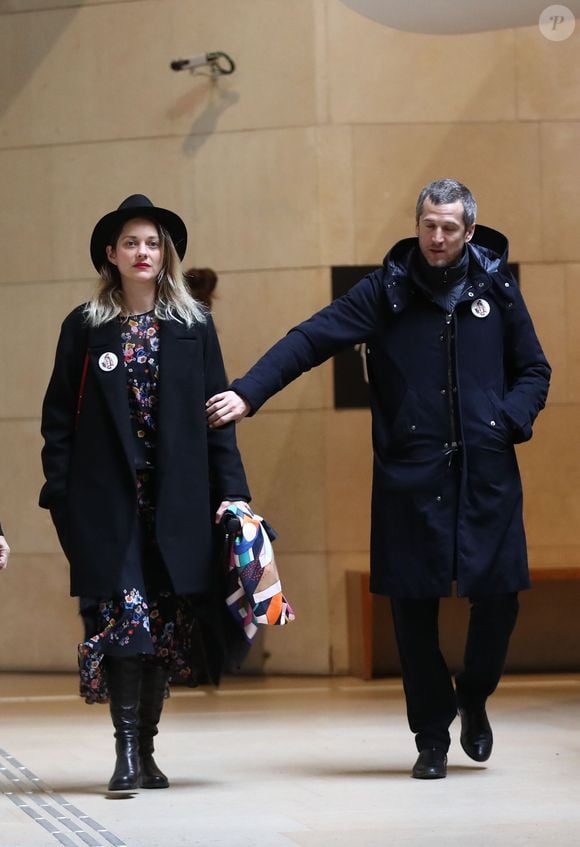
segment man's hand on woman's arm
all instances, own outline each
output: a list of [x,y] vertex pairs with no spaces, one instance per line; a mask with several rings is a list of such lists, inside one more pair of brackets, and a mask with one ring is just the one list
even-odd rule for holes
[[239,421],[249,414],[250,410],[249,404],[234,391],[228,390],[211,397],[206,404],[206,414],[210,428],[216,428],[224,425],[228,423]]

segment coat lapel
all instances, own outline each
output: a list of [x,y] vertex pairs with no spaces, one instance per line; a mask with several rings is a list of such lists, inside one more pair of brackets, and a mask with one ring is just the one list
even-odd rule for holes
[[158,449],[162,457],[161,466],[165,465],[179,440],[178,423],[189,419],[180,412],[181,407],[192,400],[193,385],[196,375],[192,373],[194,362],[200,361],[194,353],[191,345],[198,345],[202,342],[196,329],[187,327],[179,322],[162,320],[160,324],[160,359],[158,425]]
[[[98,327],[90,327],[88,339],[88,349],[92,370],[96,381],[100,388],[121,441],[130,466],[134,468],[133,447],[133,436],[129,413],[127,384],[121,340],[120,326],[117,320],[112,320]],[[101,359],[108,353],[112,354],[118,359],[115,365],[112,357]]]
[[[184,418],[179,413],[180,407],[191,399],[195,376],[192,372],[194,362],[203,360],[193,356],[191,346],[202,343],[195,328],[190,329],[176,321],[161,321],[160,323],[160,354],[158,424],[158,450],[162,456],[161,467],[165,465],[178,440],[178,422]],[[89,331],[88,347],[92,370],[105,400],[130,465],[134,465],[133,435],[129,414],[127,385],[119,325],[117,321],[110,321]],[[110,370],[104,369],[98,362],[105,353],[113,353],[117,358],[117,365]]]

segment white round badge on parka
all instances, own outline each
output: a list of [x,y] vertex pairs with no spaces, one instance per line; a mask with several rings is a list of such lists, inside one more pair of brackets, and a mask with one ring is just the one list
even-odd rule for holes
[[116,354],[112,352],[105,352],[99,357],[98,364],[100,369],[106,372],[112,371],[117,367],[118,363],[118,358]]
[[479,318],[485,318],[489,315],[491,310],[490,305],[486,300],[480,298],[471,303],[471,310],[474,315]]

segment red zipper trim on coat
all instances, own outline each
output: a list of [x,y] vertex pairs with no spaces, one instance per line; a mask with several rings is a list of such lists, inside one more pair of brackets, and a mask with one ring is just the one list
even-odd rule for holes
[[75,418],[75,431],[78,427],[81,409],[82,405],[89,361],[89,352],[87,351],[85,355],[78,395]]

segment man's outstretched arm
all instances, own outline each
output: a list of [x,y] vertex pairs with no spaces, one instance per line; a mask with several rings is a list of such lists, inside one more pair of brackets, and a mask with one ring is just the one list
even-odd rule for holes
[[234,380],[229,390],[210,397],[206,405],[209,427],[215,428],[255,413],[272,396],[302,374],[319,365],[341,350],[367,340],[375,330],[382,296],[382,271],[378,270],[364,278],[346,294],[289,331],[287,335],[270,348],[241,379]]

